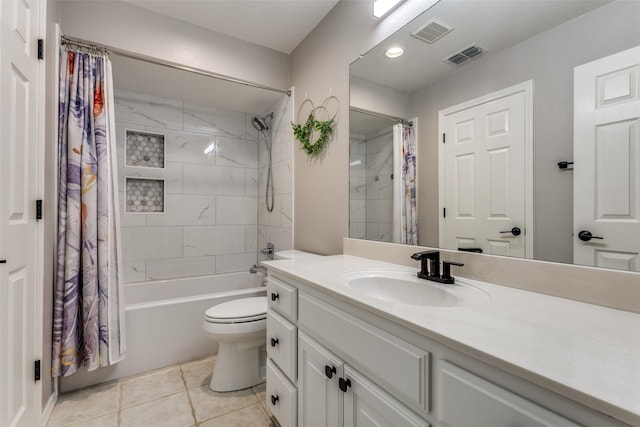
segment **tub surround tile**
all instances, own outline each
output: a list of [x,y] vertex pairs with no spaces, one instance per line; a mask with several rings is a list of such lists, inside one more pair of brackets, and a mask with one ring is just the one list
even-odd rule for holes
[[208,148],[211,144],[216,142],[216,138],[213,134],[191,131],[165,130],[159,128],[148,128],[157,132],[164,132],[166,135],[166,154],[167,158],[174,162],[194,164],[215,164],[215,156],[213,152],[209,152]]
[[213,368],[216,360],[216,356],[198,360],[180,365],[185,384],[187,389],[206,386],[210,383]]
[[128,427],[153,426],[156,427],[189,427],[195,425],[195,423],[187,394],[185,391],[178,393],[137,406],[122,410],[121,415],[121,427]]
[[184,257],[241,253],[245,253],[245,230],[244,226],[213,226],[209,227],[184,227],[183,253]]
[[190,194],[225,195],[237,195],[244,194],[245,190],[245,172],[244,168],[220,166],[190,165],[183,170],[183,194]]
[[257,224],[257,197],[228,197],[218,196],[216,199],[216,216],[218,225],[234,225],[247,224],[245,225]]
[[258,249],[258,225],[246,225],[245,228],[245,252],[250,253],[256,253]]
[[61,395],[55,407],[47,425],[50,427],[60,427],[79,423],[119,411],[120,393],[120,388],[116,382],[110,382]]
[[254,405],[220,416],[199,424],[202,427],[245,427],[249,426],[254,427],[269,427],[271,424],[269,417],[260,404],[254,404]]
[[182,256],[182,245],[183,231],[181,227],[122,227],[122,238],[123,260],[127,261],[131,260],[175,258]]
[[292,167],[291,163],[289,159],[286,159],[279,162],[273,164],[274,193],[279,194],[289,194],[293,192],[292,183]]
[[188,391],[194,410],[197,422],[200,422],[226,414],[258,403],[257,398],[251,389],[247,389],[238,391],[221,393],[211,391],[207,385],[190,389]]
[[118,122],[129,122],[139,125],[168,128],[183,129],[183,105],[182,101],[172,100],[139,94],[135,94],[132,92],[117,91],[115,95],[115,114]]
[[146,224],[146,215],[131,215],[126,212],[124,208],[125,202],[124,198],[124,194],[121,190],[119,193],[120,219],[120,223],[121,227],[144,227]]
[[228,254],[216,256],[216,264],[215,273],[217,274],[237,272],[245,272],[249,270],[252,265],[256,264],[257,258],[256,251],[251,253],[239,254]]
[[242,167],[255,167],[258,161],[258,147],[256,142],[243,139],[224,137],[217,137],[216,164],[221,166]]
[[216,273],[216,256],[206,256],[202,257],[193,257],[168,259],[146,260],[146,280],[160,280],[176,278],[181,278],[202,276],[211,275]]
[[127,283],[138,282],[146,280],[146,264],[144,260],[140,261],[133,261],[123,261],[123,274],[124,282]]
[[165,212],[161,215],[147,215],[146,222],[146,226],[173,226],[196,225],[214,225],[216,222],[216,208],[215,197],[211,196],[172,194],[167,194],[166,199]]
[[254,168],[246,168],[245,171],[245,191],[244,196],[258,196],[258,169]]
[[245,123],[246,117],[245,113],[236,112],[220,108],[205,107],[186,102],[184,104],[183,121],[185,130],[191,129],[205,131],[212,133],[218,136],[241,138],[245,138]]
[[184,391],[184,386],[181,373],[179,367],[172,367],[168,369],[164,369],[132,377],[122,380],[121,385],[122,400],[121,407],[123,410],[132,407]]

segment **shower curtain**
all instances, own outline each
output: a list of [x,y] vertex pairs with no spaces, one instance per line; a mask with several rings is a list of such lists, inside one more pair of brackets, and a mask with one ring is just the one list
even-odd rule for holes
[[123,360],[126,347],[124,336],[124,309],[119,232],[118,190],[116,172],[115,131],[113,92],[111,63],[105,53],[86,52],[68,47],[61,52],[60,73],[58,148],[59,152],[57,256],[54,302],[52,376],[69,376],[82,365],[89,371]]
[[[393,126],[393,146],[394,168],[393,199],[393,215],[392,234],[393,242],[405,244],[418,245],[416,204],[417,184],[416,156],[417,144],[414,126],[408,123],[400,123]],[[412,124],[416,123],[418,119],[413,119]]]

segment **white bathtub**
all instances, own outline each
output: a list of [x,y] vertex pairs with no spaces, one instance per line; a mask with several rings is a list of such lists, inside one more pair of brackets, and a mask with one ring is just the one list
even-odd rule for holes
[[82,368],[74,374],[61,380],[61,388],[63,392],[103,382],[205,357],[217,353],[217,344],[205,335],[201,326],[205,311],[211,306],[234,299],[266,295],[266,288],[261,286],[263,274],[231,273],[212,276],[144,282],[125,285],[126,336],[127,348],[126,358],[117,364],[88,373]]

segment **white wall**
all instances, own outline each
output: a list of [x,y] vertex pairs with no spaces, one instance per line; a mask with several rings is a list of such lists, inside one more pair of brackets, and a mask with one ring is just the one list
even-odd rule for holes
[[294,150],[294,200],[296,220],[294,226],[294,244],[297,249],[323,254],[337,254],[342,252],[342,238],[348,236],[349,218],[349,64],[423,11],[424,2],[420,0],[409,0],[383,20],[376,20],[371,13],[371,1],[341,1],[332,10],[291,54],[291,82],[296,89],[295,112],[306,97],[318,105],[330,94],[339,98],[341,106],[333,136],[324,154],[316,159],[309,159],[306,153],[300,150],[297,141]]
[[289,62],[286,54],[218,33],[190,24],[120,1],[79,1],[59,0],[62,7],[62,28],[65,35],[90,41],[152,57],[158,58],[285,90],[289,88]]
[[395,117],[403,118],[407,119],[411,117],[411,94],[358,77],[352,76],[350,80],[350,106]]

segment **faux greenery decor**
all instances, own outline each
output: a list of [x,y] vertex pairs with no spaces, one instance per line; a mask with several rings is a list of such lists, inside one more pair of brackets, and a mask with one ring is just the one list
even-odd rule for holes
[[[324,121],[316,120],[312,111],[309,115],[304,125],[297,124],[292,122],[292,125],[295,138],[302,144],[302,149],[306,151],[309,156],[315,156],[321,152],[332,133],[333,129],[334,119]],[[315,142],[311,142],[311,136],[314,130],[321,134]]]

